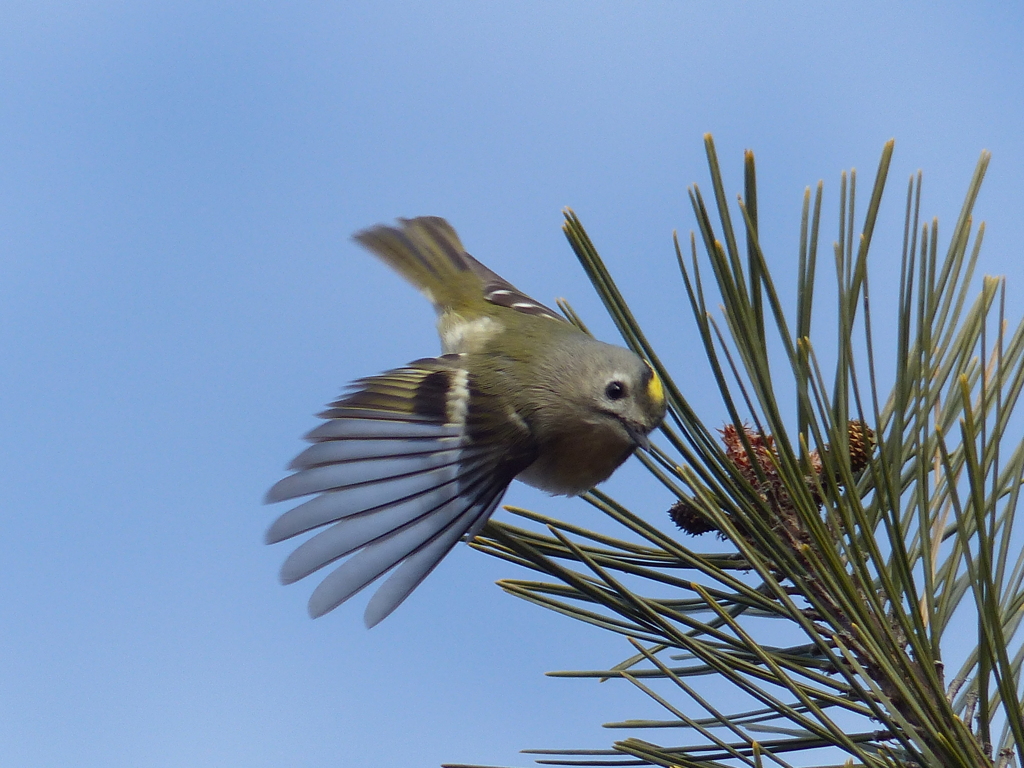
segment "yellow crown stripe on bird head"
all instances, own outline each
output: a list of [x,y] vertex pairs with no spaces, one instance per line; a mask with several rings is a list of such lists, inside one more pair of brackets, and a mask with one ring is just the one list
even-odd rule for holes
[[662,407],[665,401],[664,389],[661,380],[648,362],[647,366],[651,372],[651,377],[647,386],[647,393],[649,398],[658,408]]

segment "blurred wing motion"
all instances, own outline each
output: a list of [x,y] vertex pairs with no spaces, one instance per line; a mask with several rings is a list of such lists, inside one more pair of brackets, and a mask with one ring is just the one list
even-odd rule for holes
[[266,495],[269,503],[313,495],[310,499],[282,515],[267,531],[267,543],[278,542],[317,529],[322,529],[299,546],[282,565],[281,581],[288,585],[354,552],[321,582],[309,600],[309,613],[315,618],[330,611],[388,571],[398,566],[372,597],[364,616],[367,626],[373,626],[395,610],[464,535],[474,535],[492,514],[513,477],[533,459],[509,449],[508,441],[487,438],[492,431],[485,417],[469,409],[470,377],[458,364],[460,355],[446,355],[439,358],[416,361],[408,366],[355,382],[353,390],[320,415],[327,420],[305,437],[313,443],[291,463],[296,472],[277,483]]

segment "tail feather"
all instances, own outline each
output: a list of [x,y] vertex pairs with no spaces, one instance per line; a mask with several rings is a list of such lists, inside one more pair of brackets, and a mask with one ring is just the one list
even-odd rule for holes
[[354,238],[409,281],[430,300],[440,315],[450,309],[463,316],[487,315],[486,304],[509,308],[525,314],[545,317],[565,322],[561,315],[526,295],[466,252],[453,228],[444,219],[437,217],[420,217],[412,219],[399,219],[399,227],[379,225],[355,234]]
[[434,305],[436,309],[453,308],[457,310],[478,301],[483,294],[483,281],[475,272],[455,231],[444,219],[437,217],[420,217],[412,219],[399,219],[400,227],[379,225],[355,234],[354,238],[401,275],[424,294]]

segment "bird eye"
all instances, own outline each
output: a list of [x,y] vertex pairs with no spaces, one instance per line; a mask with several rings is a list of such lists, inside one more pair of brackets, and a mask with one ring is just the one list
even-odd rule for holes
[[606,397],[611,400],[619,400],[626,396],[627,392],[627,389],[625,384],[619,381],[612,381],[607,386],[605,390]]

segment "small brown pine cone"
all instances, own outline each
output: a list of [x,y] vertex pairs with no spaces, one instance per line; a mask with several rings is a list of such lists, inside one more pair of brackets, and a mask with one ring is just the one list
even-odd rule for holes
[[673,522],[683,531],[694,536],[719,529],[709,520],[690,499],[681,499],[672,505],[668,513]]
[[874,431],[863,422],[858,420],[851,420],[848,424],[848,428],[851,469],[855,474],[866,467],[876,444]]

